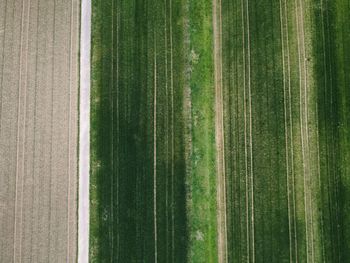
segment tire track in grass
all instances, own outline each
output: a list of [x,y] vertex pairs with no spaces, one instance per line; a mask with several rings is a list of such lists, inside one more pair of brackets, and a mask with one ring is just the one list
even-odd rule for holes
[[[309,116],[309,111],[308,104],[309,106],[309,101],[308,84],[309,86],[308,78],[309,78],[307,61],[310,59],[307,56],[307,49],[305,43],[305,31],[306,23],[304,20],[304,16],[306,16],[305,10],[309,10],[311,10],[310,6],[306,6],[306,9],[305,8],[302,0],[299,0],[300,10],[302,38],[303,53],[304,81],[304,93],[305,113],[304,111],[305,117],[305,122],[306,144],[307,148],[306,150],[308,154],[307,159],[308,163],[307,168],[308,166],[308,190],[309,198],[310,216],[309,214],[310,219],[311,233],[310,232],[311,246],[311,258],[312,262],[315,262],[315,235],[314,230],[315,232],[314,223],[314,208],[313,195],[314,197],[313,188],[313,173],[311,167],[312,163],[310,164],[311,157],[312,154],[310,148],[310,139]],[[309,2],[305,2],[306,5]]]
[[311,245],[311,259],[313,263],[315,260],[315,247],[314,236],[313,203],[313,193],[312,176],[313,174],[311,170],[311,166],[310,162],[311,158],[310,142],[309,137],[310,137],[309,132],[309,111],[308,106],[309,102],[308,87],[308,70],[307,63],[308,59],[306,53],[307,51],[305,45],[305,24],[304,19],[305,11],[302,0],[299,0],[300,14],[301,20],[302,42],[303,50],[304,84],[304,101],[305,107],[304,111],[305,119],[306,146],[306,151],[308,155],[307,157],[308,179],[308,193],[309,197],[310,215],[309,214],[310,220],[310,225],[311,229],[310,233]]
[[[305,221],[306,241],[306,259],[309,263],[309,239],[308,216],[308,202],[307,198],[308,194],[307,189],[307,182],[306,182],[308,175],[307,171],[308,165],[306,157],[305,149],[304,134],[304,124],[303,126],[304,121],[303,114],[305,114],[305,104],[303,108],[303,90],[302,92],[303,81],[306,82],[306,75],[304,75],[304,80],[302,77],[302,65],[301,60],[303,55],[304,61],[305,59],[303,42],[301,42],[300,37],[301,33],[299,28],[304,26],[299,24],[301,23],[299,15],[300,11],[300,7],[298,3],[299,0],[295,0],[295,14],[296,20],[298,49],[299,81],[299,89],[300,95],[299,93],[300,113],[299,117],[300,121],[301,139],[302,152],[303,166],[304,198],[304,217]],[[306,88],[306,84],[304,88]],[[305,74],[305,68],[304,71]]]
[[[243,87],[244,91],[243,95],[244,105],[244,133],[245,155],[246,188],[246,207],[247,249],[247,261],[250,262],[250,250],[252,250],[252,262],[255,262],[255,255],[254,232],[254,207],[253,184],[252,157],[252,134],[251,103],[251,93],[250,70],[250,58],[249,17],[249,9],[248,0],[246,2],[245,6],[242,0],[242,10],[243,38],[243,69],[244,83]],[[247,96],[248,96],[249,112],[249,146],[247,146],[248,138],[247,132],[248,128],[247,119]],[[249,209],[249,205],[251,205],[251,214],[250,223],[249,220],[250,214]],[[245,52],[246,44],[248,52]],[[247,86],[248,88],[248,95],[246,93]],[[251,199],[251,204],[249,204],[249,199]],[[249,149],[249,159],[248,156],[248,147]],[[248,162],[250,162],[250,168],[248,163]],[[248,83],[246,82],[248,77]]]
[[282,0],[279,1],[280,17],[281,33],[281,37],[282,45],[281,43],[282,51],[282,64],[283,70],[282,68],[283,74],[283,92],[284,110],[284,114],[285,146],[286,162],[287,188],[287,192],[288,214],[288,220],[289,242],[289,252],[290,262],[293,262],[292,251],[292,237],[291,228],[292,221],[291,223],[290,205],[290,201],[289,170],[289,156],[288,151],[289,153],[288,145],[287,114],[287,106],[286,99],[287,101],[286,86],[285,65],[285,60],[284,33],[284,29],[285,25],[282,13]]
[[288,9],[286,0],[284,0],[284,12],[286,20],[286,37],[287,51],[288,73],[288,88],[289,118],[290,134],[291,156],[291,164],[292,184],[292,188],[293,210],[294,236],[295,258],[296,262],[298,259],[298,245],[297,230],[296,207],[296,196],[295,187],[296,189],[295,183],[294,160],[293,129],[292,109],[291,76],[291,71],[290,52],[289,35],[288,24]]
[[217,171],[217,204],[218,240],[218,258],[219,262],[227,262],[227,240],[226,205],[226,187],[225,180],[226,182],[225,169],[225,158],[224,147],[225,143],[224,139],[223,114],[223,105],[222,82],[222,57],[221,53],[222,47],[222,25],[221,4],[221,0],[213,0],[213,22],[214,44],[214,59],[215,81],[215,121],[216,147],[217,155],[216,153]]

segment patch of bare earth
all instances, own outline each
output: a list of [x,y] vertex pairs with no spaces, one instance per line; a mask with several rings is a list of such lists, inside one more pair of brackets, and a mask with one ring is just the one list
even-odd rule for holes
[[0,262],[76,262],[77,210],[77,145],[78,81],[77,77],[79,0],[52,1],[24,0],[0,0],[0,29],[5,31],[0,37],[0,187]]

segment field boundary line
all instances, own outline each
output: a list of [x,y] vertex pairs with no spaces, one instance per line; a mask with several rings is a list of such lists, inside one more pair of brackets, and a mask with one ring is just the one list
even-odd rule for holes
[[79,135],[79,192],[78,215],[78,262],[81,263],[89,262],[89,223],[90,219],[89,215],[90,205],[89,201],[90,163],[90,72],[91,30],[91,0],[81,0],[81,9],[80,14],[81,24],[80,47],[80,92]]

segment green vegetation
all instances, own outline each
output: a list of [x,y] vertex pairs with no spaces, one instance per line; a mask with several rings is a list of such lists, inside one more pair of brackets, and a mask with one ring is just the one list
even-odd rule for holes
[[189,258],[189,262],[217,262],[218,258],[217,256],[216,201],[216,190],[215,141],[214,100],[215,92],[214,87],[213,56],[212,52],[213,46],[212,21],[212,1],[200,0],[198,1],[190,1],[189,13],[190,49],[189,55],[191,71],[190,81],[191,93],[192,145],[190,192],[191,193],[189,215],[189,225],[191,241]]
[[[219,254],[228,257],[222,262],[345,262],[350,256],[350,176],[350,73],[350,17],[348,0],[280,0],[276,1],[262,0],[129,0],[93,0],[92,102],[91,137],[92,148],[90,257],[92,262],[219,262]],[[226,195],[226,227],[218,228],[217,179],[215,132],[216,89],[214,75],[216,66],[222,62],[222,83],[224,124],[223,130]],[[220,38],[222,57],[214,60],[213,3],[217,5]],[[218,245],[218,229],[227,229],[226,245]]]
[[92,59],[93,63],[92,92],[92,150],[90,258],[92,262],[156,262],[184,262],[187,255],[187,228],[185,178],[185,159],[184,116],[183,105],[185,60],[184,51],[184,35],[183,0],[163,1],[144,1],[140,0],[124,1],[111,1],[93,0],[93,20]]
[[345,25],[348,17],[345,0],[333,2],[320,0],[296,1],[223,1],[223,75],[225,98],[225,125],[228,231],[228,262],[251,262],[263,259],[272,262],[342,262],[346,261],[348,248],[348,234],[346,225],[349,208],[348,192],[349,146],[349,99],[347,70],[349,58],[345,50],[349,47],[349,34]]

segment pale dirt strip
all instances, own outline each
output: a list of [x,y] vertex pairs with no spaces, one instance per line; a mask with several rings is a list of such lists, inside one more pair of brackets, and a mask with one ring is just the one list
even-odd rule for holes
[[79,205],[78,216],[79,220],[78,227],[78,262],[84,263],[89,261],[89,218],[90,202],[89,198],[90,154],[90,59],[91,41],[90,43],[91,35],[91,0],[81,0],[81,27],[80,46],[81,50],[80,57],[80,95],[79,142]]
[[0,29],[4,30],[4,34],[0,36],[0,85],[0,115],[0,262],[75,262],[77,225],[76,215],[77,205],[77,118],[78,78],[77,73],[79,0],[74,0],[0,0]]
[[224,133],[223,110],[224,102],[223,104],[222,71],[222,28],[221,5],[221,0],[213,0],[213,18],[214,48],[215,90],[215,126],[216,148],[217,194],[217,207],[218,241],[218,260],[220,263],[224,262],[228,262],[227,241],[226,197],[226,183],[225,170]]

